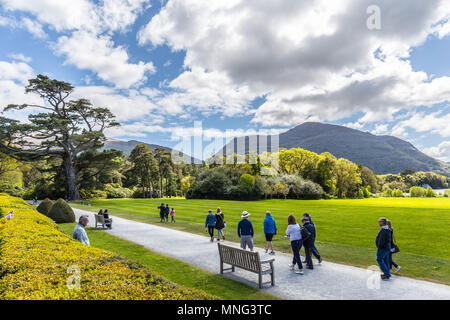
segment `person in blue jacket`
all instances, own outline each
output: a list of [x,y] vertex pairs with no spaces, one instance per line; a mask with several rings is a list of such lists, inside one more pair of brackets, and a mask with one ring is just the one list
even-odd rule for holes
[[270,251],[271,249],[270,255],[274,255],[275,253],[274,251],[272,242],[273,236],[277,234],[277,230],[276,223],[273,217],[272,216],[270,211],[267,211],[266,214],[266,218],[265,218],[263,223],[265,236],[267,242],[267,246],[265,249],[266,254],[270,248]]
[[206,218],[205,225],[205,231],[207,231],[209,233],[210,237],[210,241],[213,242],[214,240],[214,233],[216,222],[216,218],[214,214],[212,214],[212,210],[209,210]]

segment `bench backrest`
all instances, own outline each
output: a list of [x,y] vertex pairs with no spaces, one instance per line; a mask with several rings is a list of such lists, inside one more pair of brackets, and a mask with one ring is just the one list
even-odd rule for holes
[[96,222],[100,223],[104,223],[105,222],[104,220],[104,216],[96,214],[93,216],[95,216]]
[[221,261],[227,264],[238,266],[243,269],[254,272],[258,272],[261,270],[261,266],[259,254],[260,253],[247,251],[233,247],[228,246],[218,243],[219,253]]

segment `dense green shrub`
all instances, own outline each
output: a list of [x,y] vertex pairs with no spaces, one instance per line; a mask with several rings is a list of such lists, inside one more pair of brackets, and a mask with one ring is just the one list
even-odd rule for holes
[[410,188],[410,197],[425,197],[427,193],[427,190],[425,188],[419,187],[414,187]]
[[65,200],[61,199],[58,199],[53,205],[51,208],[49,214],[48,212],[48,217],[50,218],[57,223],[66,223],[75,222],[75,215],[71,207],[67,204]]
[[322,198],[324,193],[322,187],[318,184],[308,180],[306,180],[297,175],[282,174],[277,176],[267,178],[267,190],[271,197],[298,199],[317,199]]
[[19,186],[5,183],[1,183],[3,184],[0,184],[0,191],[1,193],[5,193],[15,197],[22,197],[22,196],[24,192],[23,188]]
[[31,189],[28,189],[23,193],[22,198],[25,200],[33,200],[35,197],[35,192],[34,188],[29,188]]
[[437,195],[431,187],[428,187],[426,190],[426,197],[437,197]]
[[133,195],[133,191],[127,188],[123,188],[118,185],[114,184],[109,184],[105,186],[105,191],[108,199],[121,198],[129,198]]
[[105,191],[101,190],[94,189],[90,190],[84,189],[80,189],[79,191],[81,199],[105,199],[107,198],[107,194]]
[[46,198],[39,204],[36,210],[41,213],[48,216],[49,213],[54,203],[53,201],[48,198]]

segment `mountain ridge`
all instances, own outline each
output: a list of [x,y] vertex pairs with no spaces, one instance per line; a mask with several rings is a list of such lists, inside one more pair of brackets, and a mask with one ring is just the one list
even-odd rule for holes
[[[343,126],[316,122],[306,122],[279,135],[279,148],[291,149],[299,147],[319,154],[328,152],[339,158],[345,158],[355,163],[365,165],[378,174],[399,173],[406,169],[412,169],[418,171],[432,171],[443,175],[450,176],[450,164],[433,158],[420,151],[412,144],[399,138],[387,135],[380,136]],[[267,151],[271,151],[273,136],[252,136],[257,142],[255,153],[261,153],[260,139],[267,137]],[[237,139],[236,138],[223,147],[223,153],[228,148],[232,148]],[[245,153],[249,152],[249,136],[245,136]],[[236,144],[233,149],[237,153]]]

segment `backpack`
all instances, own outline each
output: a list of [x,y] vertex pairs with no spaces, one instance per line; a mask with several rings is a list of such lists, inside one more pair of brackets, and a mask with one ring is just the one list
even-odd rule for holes
[[301,227],[301,233],[303,242],[304,242],[310,238],[311,237],[311,233],[304,227]]

